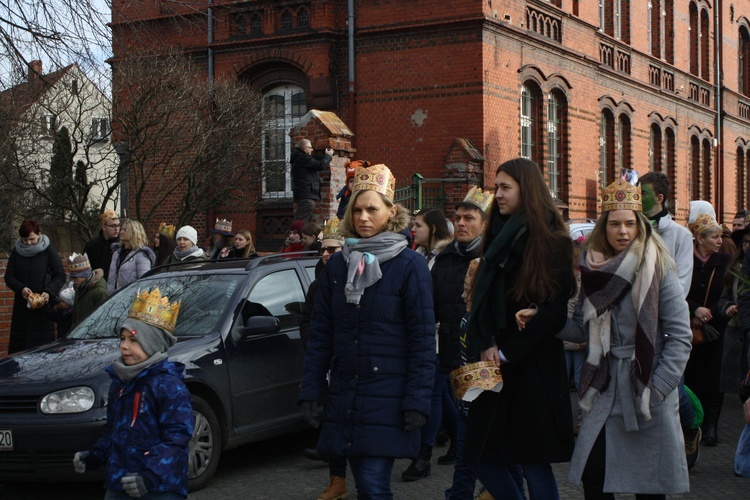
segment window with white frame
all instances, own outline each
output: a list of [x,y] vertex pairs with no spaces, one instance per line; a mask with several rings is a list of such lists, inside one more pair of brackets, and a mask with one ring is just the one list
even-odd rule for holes
[[300,87],[293,85],[283,85],[272,89],[265,94],[266,102],[263,129],[262,154],[263,177],[262,182],[263,196],[267,198],[292,196],[291,185],[291,168],[289,163],[291,152],[293,146],[289,134],[290,130],[298,124],[300,120],[307,112],[306,95]]
[[109,136],[110,132],[110,123],[108,118],[104,117],[93,117],[91,123],[91,137],[92,141],[100,141],[107,140]]
[[557,198],[562,198],[560,182],[561,164],[561,142],[563,130],[562,124],[563,110],[563,104],[558,96],[554,92],[548,93],[547,120],[547,173],[550,192],[554,194]]
[[54,133],[56,128],[56,120],[54,115],[41,115],[40,118],[40,135],[45,136],[51,137]]

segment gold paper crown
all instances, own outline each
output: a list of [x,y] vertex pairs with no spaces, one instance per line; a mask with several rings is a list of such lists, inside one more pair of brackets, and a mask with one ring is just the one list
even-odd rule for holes
[[355,173],[355,181],[352,191],[355,192],[362,190],[371,190],[376,191],[386,196],[389,200],[393,201],[395,189],[395,179],[390,170],[385,164],[379,164],[369,167],[358,167]]
[[702,235],[707,231],[712,229],[721,228],[717,221],[709,214],[702,214],[697,217],[695,221],[687,225],[694,236]]
[[119,218],[118,214],[113,210],[110,209],[103,212],[103,213],[99,215],[99,219],[101,224],[105,224],[108,221],[114,219]]
[[605,188],[602,193],[602,203],[601,208],[602,212],[617,210],[627,210],[642,211],[642,203],[641,188],[633,185],[626,181],[619,179],[614,182]]
[[151,291],[138,291],[129,313],[129,317],[158,327],[171,332],[174,330],[175,325],[181,306],[181,300],[170,303],[168,297],[162,296],[158,287]]
[[474,186],[468,192],[462,203],[467,204],[465,203],[471,204],[477,207],[481,210],[486,213],[491,206],[494,196],[493,192],[484,192],[481,188]]
[[499,366],[492,361],[482,361],[465,365],[455,370],[450,373],[451,381],[455,397],[467,401],[472,401],[482,392],[486,390],[491,390],[498,393],[502,388],[503,384],[502,374]]
[[175,225],[169,225],[163,222],[161,222],[158,229],[158,233],[163,235],[169,238],[174,238],[175,233],[176,229]]
[[80,255],[74,252],[69,258],[69,271],[72,272],[81,271],[86,269],[90,269],[90,262],[86,253]]
[[230,233],[232,232],[232,221],[229,221],[225,219],[220,219],[216,218],[215,228],[218,232],[219,231]]
[[322,239],[328,239],[343,240],[343,238],[339,232],[339,227],[340,221],[336,216],[324,223],[322,234],[323,234]]

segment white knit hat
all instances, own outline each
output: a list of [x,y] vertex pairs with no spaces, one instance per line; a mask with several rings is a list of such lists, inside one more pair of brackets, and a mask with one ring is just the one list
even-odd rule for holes
[[690,202],[689,209],[689,215],[688,224],[693,223],[700,215],[705,214],[710,215],[714,219],[716,219],[716,215],[715,211],[713,207],[709,202],[701,200],[695,200]]
[[184,226],[180,228],[175,237],[175,239],[181,238],[185,238],[191,241],[195,245],[197,245],[198,239],[197,231],[193,227],[189,226]]

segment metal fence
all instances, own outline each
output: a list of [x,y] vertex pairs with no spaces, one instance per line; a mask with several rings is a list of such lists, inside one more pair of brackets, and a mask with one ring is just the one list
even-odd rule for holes
[[425,179],[421,174],[417,173],[412,176],[411,183],[401,187],[397,187],[395,191],[395,202],[401,204],[408,209],[412,213],[425,207],[435,207],[442,210],[445,200],[445,196],[442,183],[438,180]]

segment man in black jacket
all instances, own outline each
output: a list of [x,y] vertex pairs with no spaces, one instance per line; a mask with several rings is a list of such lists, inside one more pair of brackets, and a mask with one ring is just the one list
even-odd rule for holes
[[322,158],[312,157],[313,148],[309,139],[300,139],[290,156],[293,198],[296,205],[295,219],[308,223],[312,218],[316,202],[320,200],[320,177],[318,172],[328,169],[332,160],[333,149],[327,148]]
[[[463,201],[457,205],[454,220],[454,239],[436,257],[431,270],[433,285],[434,308],[438,325],[438,370],[436,374],[443,382],[437,381],[448,391],[448,376],[451,371],[461,366],[460,338],[460,322],[466,311],[466,304],[462,296],[464,289],[464,281],[470,262],[481,255],[481,243],[487,220],[487,213],[494,199],[491,192],[483,193],[481,189],[473,187]],[[466,421],[458,413],[452,400],[451,406],[443,405],[443,411],[452,413],[456,422],[456,431],[448,430],[451,437],[451,444],[447,454],[438,458],[438,464],[445,465],[455,463],[453,484],[446,492],[446,498],[473,498],[475,483],[475,476],[469,465],[463,464],[461,459]],[[430,465],[426,452],[420,459],[412,463],[405,473],[412,480],[429,475]],[[426,443],[423,434],[423,448]]]
[[112,244],[118,241],[120,226],[120,222],[119,217],[114,210],[107,210],[99,216],[101,227],[98,235],[86,243],[83,253],[87,255],[92,269],[101,269],[103,272],[103,278],[106,283],[109,271],[112,255]]

